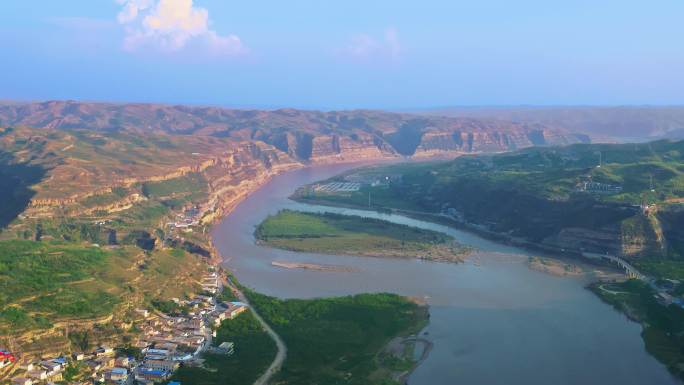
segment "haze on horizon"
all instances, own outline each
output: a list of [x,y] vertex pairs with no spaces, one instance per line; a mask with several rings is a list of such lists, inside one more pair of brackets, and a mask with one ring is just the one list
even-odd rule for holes
[[203,104],[243,107],[294,107],[314,109],[379,108],[387,109],[424,108],[454,105],[684,105],[684,46],[681,42],[684,35],[684,1],[667,0],[655,3],[616,0],[555,2],[537,0],[460,2],[444,0],[319,2],[314,0],[247,2],[210,0],[76,0],[67,2],[7,1],[0,6],[0,42],[4,48],[0,69],[0,98],[15,100],[65,99]]

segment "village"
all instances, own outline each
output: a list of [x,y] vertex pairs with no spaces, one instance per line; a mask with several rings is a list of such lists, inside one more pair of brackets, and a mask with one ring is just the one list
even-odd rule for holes
[[[65,383],[77,385],[94,384],[131,385],[135,384],[148,385],[169,381],[180,366],[199,366],[203,364],[202,353],[209,352],[213,354],[232,355],[235,351],[233,342],[225,342],[213,347],[212,340],[216,335],[216,329],[224,322],[229,322],[248,309],[248,304],[223,299],[233,297],[233,288],[224,284],[221,276],[214,267],[210,267],[199,283],[202,292],[187,300],[174,298],[170,301],[175,305],[173,311],[163,312],[157,310],[135,309],[138,315],[137,326],[140,330],[137,340],[129,346],[112,347],[103,345],[90,352],[65,352],[59,356],[36,359],[17,357],[8,349],[0,348],[0,377],[12,372],[11,381],[12,385],[28,385]],[[180,385],[180,382],[170,381],[169,385]]]

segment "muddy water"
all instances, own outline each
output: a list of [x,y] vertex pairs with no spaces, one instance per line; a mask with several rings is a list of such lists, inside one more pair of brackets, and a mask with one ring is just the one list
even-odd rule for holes
[[[299,186],[334,175],[350,167],[346,165],[308,168],[281,175],[245,200],[212,231],[215,245],[225,258],[225,264],[236,273],[241,282],[263,293],[284,298],[305,298],[382,291],[426,298],[431,306],[431,321],[425,332],[434,346],[428,358],[409,378],[410,385],[493,384],[555,384],[621,384],[679,384],[666,369],[646,352],[640,334],[640,326],[630,321],[586,290],[581,279],[555,277],[527,269],[526,262],[529,253],[485,240],[472,234],[400,216],[311,206],[290,201],[286,198]],[[464,243],[482,250],[478,257],[478,263],[450,264],[419,261],[305,254],[272,249],[254,245],[253,228],[267,216],[284,208],[331,211],[372,216],[448,233]],[[356,268],[356,272],[326,272],[280,268],[270,265],[273,260],[346,266]]]

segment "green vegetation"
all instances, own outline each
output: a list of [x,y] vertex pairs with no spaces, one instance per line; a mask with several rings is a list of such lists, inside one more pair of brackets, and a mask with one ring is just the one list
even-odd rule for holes
[[427,323],[426,310],[400,296],[389,294],[365,294],[346,297],[304,300],[281,300],[248,291],[248,296],[253,305],[283,339],[288,348],[288,356],[281,371],[273,382],[280,384],[318,384],[335,385],[339,384],[358,385],[394,384],[390,375],[395,368],[394,363],[388,367],[384,365],[387,361],[386,356],[382,353],[387,343],[394,337],[417,333]]
[[255,234],[258,239],[269,246],[296,251],[371,256],[383,256],[412,258],[419,257],[427,259],[457,261],[468,249],[456,245],[451,237],[441,233],[388,222],[376,219],[327,213],[307,213],[288,210],[283,210],[274,216],[270,216],[257,227]]
[[127,196],[129,192],[127,189],[120,187],[116,187],[111,189],[113,191],[103,194],[98,194],[90,196],[83,200],[81,204],[86,207],[99,206],[108,205],[116,202]]
[[590,288],[605,301],[611,304],[616,308],[642,324],[643,328],[642,334],[647,350],[660,361],[664,363],[672,373],[684,379],[684,309],[676,305],[664,306],[658,303],[655,297],[655,293],[647,284],[637,280],[630,280],[623,283],[607,284],[596,283]]
[[3,310],[0,314],[0,328],[5,324],[16,327],[46,326],[45,318],[58,316],[97,316],[108,313],[117,301],[113,296],[97,288],[80,286],[78,282],[86,281],[107,266],[107,262],[112,253],[95,247],[88,247],[72,244],[13,240],[0,242],[0,306]]
[[157,182],[150,182],[142,184],[142,192],[146,197],[161,198],[182,196],[187,200],[194,200],[203,198],[207,183],[206,179],[199,173],[191,173],[184,176]]
[[[458,214],[458,220],[465,225],[476,225],[479,229],[535,243],[577,249],[591,247],[589,251],[621,253],[619,238],[623,229],[627,239],[639,241],[646,247],[635,252],[644,255],[664,255],[656,236],[662,228],[670,257],[684,255],[684,211],[678,203],[684,196],[684,142],[659,141],[650,143],[617,145],[603,144],[582,144],[563,147],[535,147],[511,153],[492,155],[464,156],[451,161],[414,164],[404,164],[362,169],[332,179],[339,180],[349,176],[367,182],[359,192],[334,194],[303,188],[293,198],[308,202],[368,208],[368,196],[372,197],[370,207],[377,210],[403,210],[409,214],[413,212],[440,213],[449,208]],[[615,242],[577,244],[572,246],[557,241],[565,229],[580,229],[587,234],[594,231],[606,231],[614,236]],[[657,204],[656,213],[647,221],[623,222],[638,215],[640,203]],[[587,182],[600,183],[585,188]]]
[[231,356],[208,353],[204,354],[206,368],[192,367],[182,367],[174,375],[173,379],[189,385],[215,385],[219,384],[234,385],[252,384],[270,364],[275,356],[277,350],[274,342],[262,328],[250,311],[242,313],[233,320],[225,320],[217,330],[217,336],[214,340],[215,346],[226,341],[235,342],[235,353]]

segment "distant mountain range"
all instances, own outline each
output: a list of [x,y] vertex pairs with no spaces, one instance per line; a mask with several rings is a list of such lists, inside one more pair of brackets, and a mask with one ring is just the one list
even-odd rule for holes
[[583,132],[596,137],[610,137],[627,141],[644,141],[664,138],[679,139],[684,138],[684,106],[625,106],[603,107],[580,106],[574,107],[546,107],[523,106],[519,107],[449,107],[418,111],[419,113],[431,116],[445,116],[503,120],[513,122],[549,126],[571,132]]
[[301,161],[324,161],[330,158],[361,159],[391,156],[423,156],[454,155],[469,153],[506,151],[538,145],[558,145],[592,141],[591,136],[579,131],[544,123],[504,121],[498,118],[430,116],[402,113],[364,110],[322,112],[290,109],[268,110],[243,110],[212,107],[194,107],[175,105],[90,103],[70,101],[50,101],[41,103],[0,103],[0,127],[23,126],[34,128],[81,129],[104,132],[127,132],[216,137],[252,141],[261,141],[274,147]]

